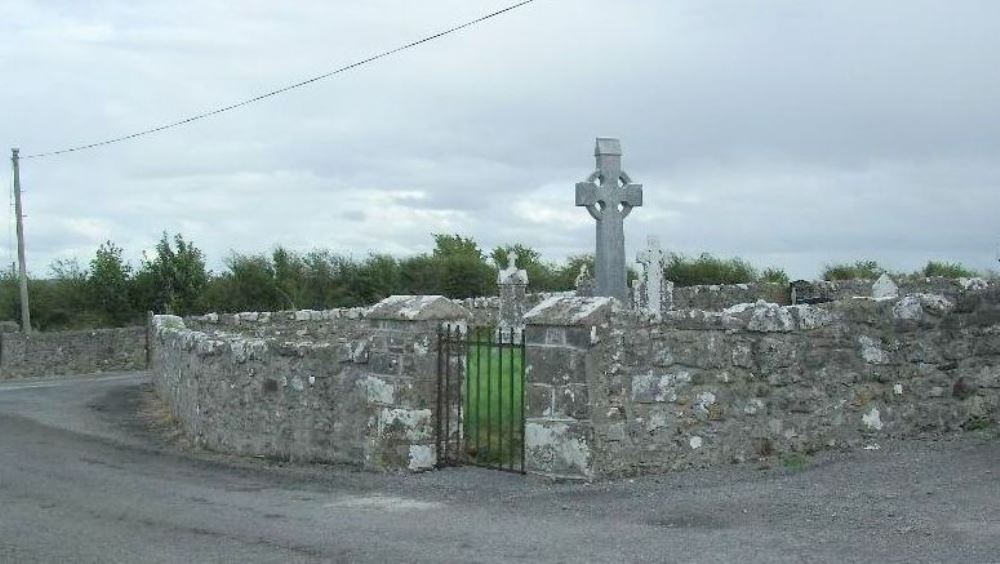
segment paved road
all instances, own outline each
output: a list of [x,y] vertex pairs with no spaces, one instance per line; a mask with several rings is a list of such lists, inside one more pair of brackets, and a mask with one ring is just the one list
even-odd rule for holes
[[504,561],[537,562],[852,562],[1000,562],[1000,440],[985,435],[944,442],[883,443],[881,450],[815,457],[805,470],[793,471],[751,465],[595,485],[561,484],[478,469],[457,469],[414,476],[376,475],[328,466],[290,465],[183,451],[150,427],[139,411],[150,392],[145,374],[0,384],[0,562],[481,562]]

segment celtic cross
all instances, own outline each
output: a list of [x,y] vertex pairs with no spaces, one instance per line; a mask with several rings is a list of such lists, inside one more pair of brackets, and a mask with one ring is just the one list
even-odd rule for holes
[[576,185],[576,205],[586,208],[596,222],[595,288],[594,295],[615,297],[626,303],[628,299],[626,279],[623,223],[634,207],[642,206],[642,186],[634,183],[621,167],[622,154],[619,140],[611,138],[598,138],[595,151],[597,170],[590,175],[587,180]]

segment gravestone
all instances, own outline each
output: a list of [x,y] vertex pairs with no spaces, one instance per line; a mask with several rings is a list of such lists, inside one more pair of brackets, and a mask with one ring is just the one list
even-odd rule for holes
[[632,309],[638,311],[646,311],[647,302],[646,301],[646,294],[644,284],[644,277],[640,276],[631,282],[631,289]]
[[876,299],[887,298],[896,298],[899,294],[899,288],[888,274],[883,273],[872,285],[872,297]]
[[628,304],[628,289],[626,279],[624,237],[623,223],[634,207],[642,206],[642,185],[633,184],[629,176],[622,170],[621,163],[622,153],[619,140],[611,138],[597,138],[595,153],[597,168],[586,180],[576,185],[576,205],[587,209],[596,222],[595,284],[594,296],[614,297]]
[[499,294],[499,317],[498,330],[500,339],[510,341],[511,329],[514,329],[515,339],[519,338],[524,326],[523,318],[526,310],[526,289],[528,282],[527,272],[522,269],[518,269],[516,265],[516,253],[511,250],[508,254],[508,268],[501,269],[498,274],[497,282]]
[[647,240],[647,248],[638,254],[637,260],[643,267],[641,290],[641,309],[659,319],[665,309],[672,309],[672,299],[673,283],[664,280],[663,272],[666,261],[666,255],[663,251],[658,238],[650,235]]
[[594,294],[594,280],[586,264],[581,264],[575,282],[576,295],[580,297],[592,297]]

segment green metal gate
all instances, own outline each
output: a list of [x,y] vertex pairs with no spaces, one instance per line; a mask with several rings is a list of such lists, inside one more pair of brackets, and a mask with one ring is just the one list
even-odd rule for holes
[[469,328],[453,325],[444,325],[438,335],[437,415],[436,434],[439,466],[468,464],[524,474],[524,378],[525,352],[523,332],[512,329],[499,330],[489,327]]

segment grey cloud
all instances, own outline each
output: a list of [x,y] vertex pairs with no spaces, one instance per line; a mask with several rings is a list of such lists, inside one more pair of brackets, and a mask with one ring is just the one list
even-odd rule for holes
[[[428,249],[431,232],[457,231],[474,236],[487,247],[516,240],[539,248],[553,259],[590,250],[594,231],[585,213],[573,207],[573,184],[591,170],[593,137],[610,134],[623,138],[626,169],[646,187],[646,204],[626,224],[630,255],[653,232],[671,249],[691,254],[704,250],[787,266],[796,276],[813,276],[825,262],[871,256],[900,269],[913,269],[929,258],[953,258],[983,269],[995,264],[1000,138],[1000,38],[993,32],[1000,6],[987,1],[821,2],[767,3],[639,0],[623,4],[585,0],[575,2],[541,1],[482,27],[260,104],[135,142],[24,164],[31,270],[41,273],[52,258],[88,255],[108,237],[137,254],[157,240],[161,229],[185,231],[217,261],[229,250],[267,250],[277,243],[295,247],[325,246],[361,256],[372,250],[406,254]],[[364,3],[274,2],[200,2],[196,14],[182,4],[107,0],[90,3],[31,3],[0,6],[0,71],[19,80],[4,85],[0,102],[19,111],[0,114],[0,137],[31,152],[128,133],[240,99],[346,63],[505,4],[500,2],[378,0]]]

